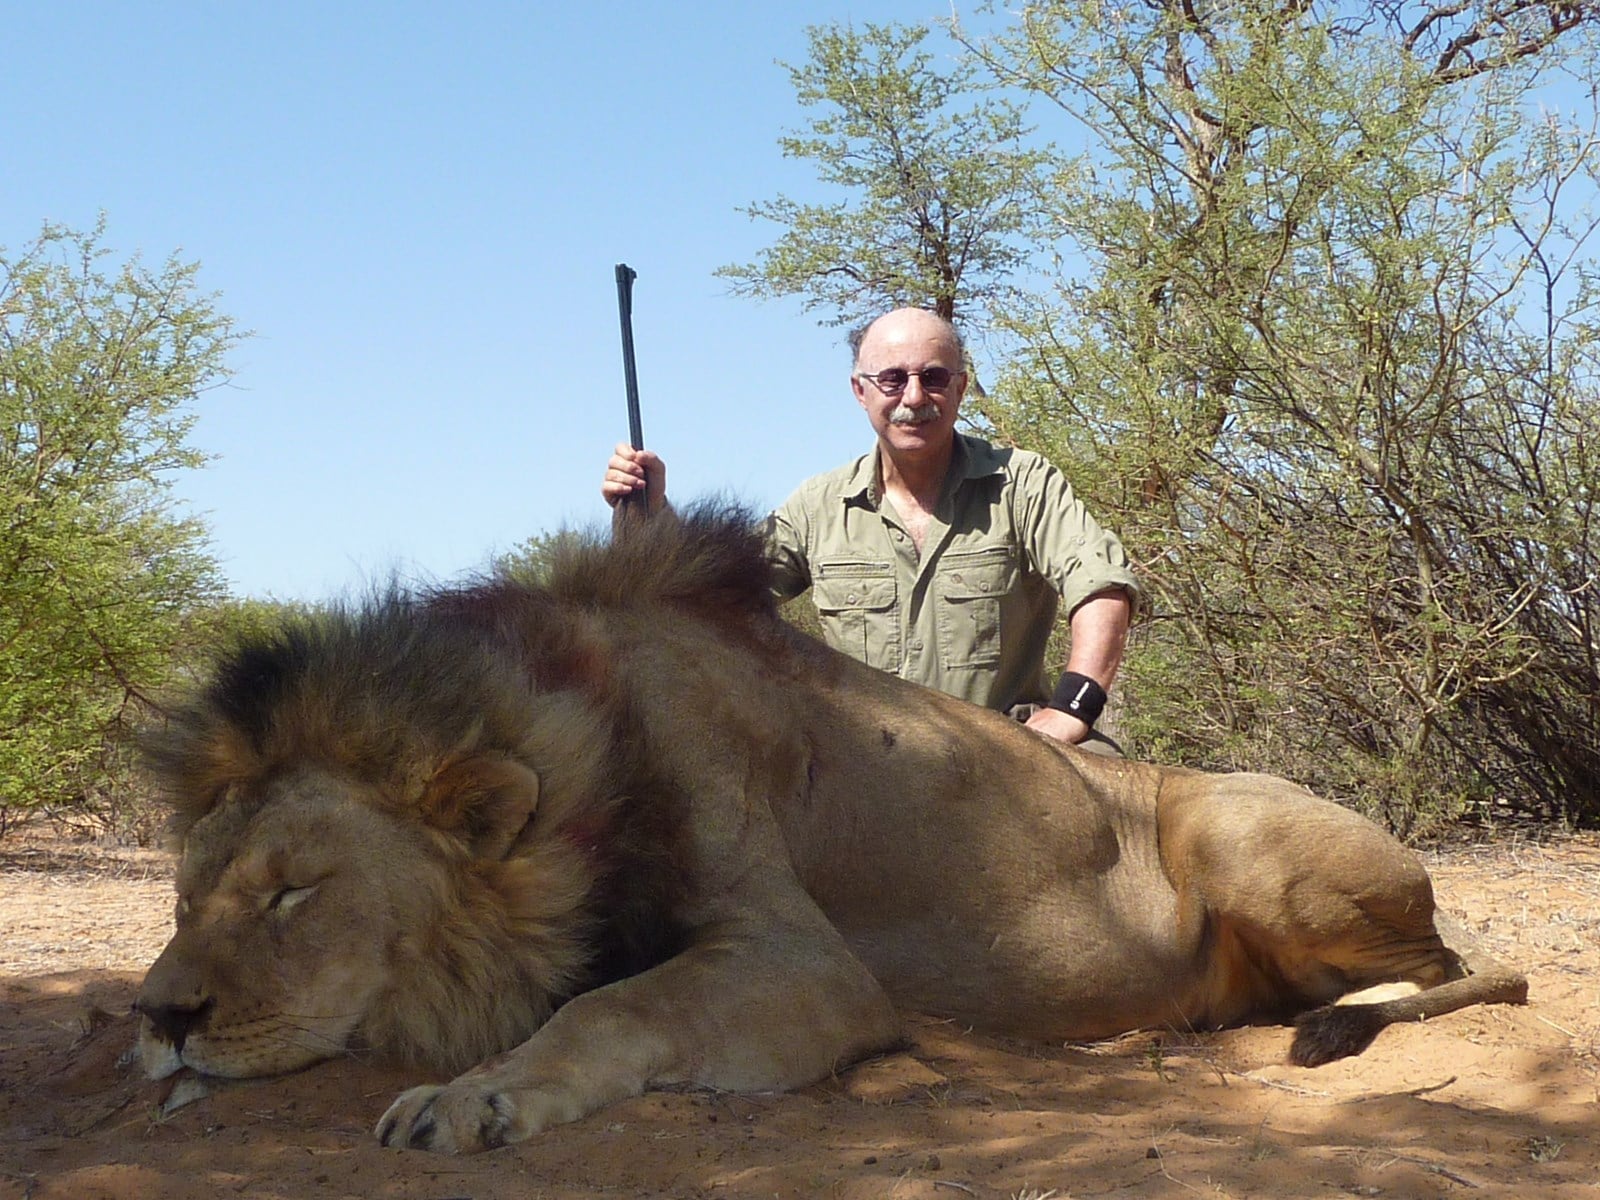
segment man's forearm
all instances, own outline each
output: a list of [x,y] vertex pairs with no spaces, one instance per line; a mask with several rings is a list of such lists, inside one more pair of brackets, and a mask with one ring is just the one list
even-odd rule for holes
[[1090,597],[1075,609],[1070,618],[1071,644],[1066,670],[1088,676],[1109,691],[1121,663],[1131,622],[1132,607],[1126,592],[1119,588],[1098,593]]

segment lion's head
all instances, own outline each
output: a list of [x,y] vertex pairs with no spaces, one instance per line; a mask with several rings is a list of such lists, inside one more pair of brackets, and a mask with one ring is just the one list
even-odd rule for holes
[[614,652],[601,611],[632,610],[652,630],[664,604],[699,613],[752,646],[776,631],[763,546],[748,514],[708,507],[600,539],[567,539],[540,583],[506,577],[414,597],[397,593],[294,620],[278,634],[250,639],[222,657],[208,681],[146,739],[146,762],[172,805],[179,856],[177,932],[140,989],[141,1051],[148,1071],[161,1076],[186,1065],[205,1074],[239,1077],[281,1072],[360,1047],[443,1071],[461,1070],[526,1039],[560,1003],[583,990],[646,969],[681,949],[677,915],[690,875],[681,868],[682,786],[653,773],[630,697],[629,669]]
[[361,1046],[444,1070],[458,1070],[521,1041],[566,997],[585,984],[594,968],[595,834],[614,816],[617,791],[607,753],[610,734],[591,699],[570,690],[543,690],[487,637],[459,619],[444,619],[421,602],[390,596],[360,609],[304,618],[276,636],[241,647],[222,661],[211,683],[148,741],[148,758],[175,806],[173,828],[179,843],[177,932],[140,991],[141,1051],[148,1072],[162,1076],[185,1065],[211,1075],[236,1077],[281,1072]]

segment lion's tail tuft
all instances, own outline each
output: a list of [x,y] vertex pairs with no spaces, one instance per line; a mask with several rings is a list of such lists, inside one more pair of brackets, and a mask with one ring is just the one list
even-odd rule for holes
[[1294,1065],[1311,1067],[1319,1066],[1361,1053],[1393,1019],[1384,1012],[1381,1004],[1325,1005],[1300,1015],[1295,1021],[1295,1033],[1288,1059]]

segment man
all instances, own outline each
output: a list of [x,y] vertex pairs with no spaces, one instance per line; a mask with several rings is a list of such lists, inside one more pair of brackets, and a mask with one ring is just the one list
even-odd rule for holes
[[[808,480],[769,518],[767,531],[780,596],[787,599],[811,587],[828,643],[864,662],[986,706],[1025,717],[1029,728],[1067,743],[1112,743],[1091,731],[1120,664],[1138,589],[1119,540],[1090,517],[1060,473],[1040,456],[956,434],[955,426],[966,383],[962,342],[953,325],[927,310],[905,308],[885,314],[850,339],[856,352],[851,386],[877,437],[875,450],[852,464]],[[609,461],[601,492],[611,506],[642,488],[650,514],[665,508],[665,466],[656,454],[621,445]],[[1064,601],[1070,614],[1071,648],[1066,671],[1052,694],[1044,677],[1043,658],[1058,606]]]

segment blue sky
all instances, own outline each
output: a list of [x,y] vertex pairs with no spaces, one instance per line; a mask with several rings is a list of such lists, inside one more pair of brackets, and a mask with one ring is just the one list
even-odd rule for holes
[[12,5],[0,97],[4,121],[0,245],[21,247],[47,219],[86,229],[105,212],[108,246],[158,262],[174,251],[203,264],[201,282],[252,337],[232,356],[233,383],[201,398],[193,443],[217,459],[178,481],[179,496],[211,525],[214,550],[237,594],[312,600],[348,593],[390,573],[439,580],[476,568],[534,533],[604,520],[597,482],[610,446],[627,434],[613,265],[636,268],[634,323],[646,441],[669,461],[669,491],[680,500],[718,490],[769,507],[804,477],[865,451],[871,435],[849,392],[842,334],[791,304],[736,300],[713,270],[752,257],[777,234],[736,209],[780,193],[818,199],[810,167],[782,159],[776,138],[804,120],[779,61],[802,62],[808,23],[913,21],[950,15],[942,0],[818,0],[809,4],[471,3],[88,4]]

